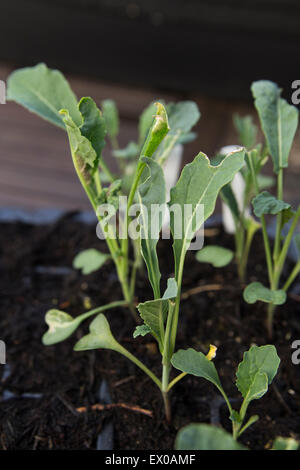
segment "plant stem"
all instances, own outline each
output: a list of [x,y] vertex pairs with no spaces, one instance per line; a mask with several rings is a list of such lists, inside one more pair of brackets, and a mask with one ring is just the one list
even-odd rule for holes
[[300,271],[300,260],[299,260],[294,267],[287,280],[283,287],[283,290],[287,291],[290,286],[293,282],[299,273]]
[[[268,271],[269,283],[272,284],[273,274],[273,267],[271,250],[268,236],[267,232],[266,223],[264,215],[263,214],[260,218],[262,227],[262,230],[264,245]],[[248,154],[248,155],[253,182],[255,193],[257,196],[259,193],[259,188],[257,178],[253,164],[253,161],[250,154]]]
[[118,351],[130,360],[148,375],[158,387],[162,392],[162,383],[154,373],[138,359],[124,347],[120,345],[120,349]]
[[169,424],[171,423],[171,409],[168,391],[169,380],[170,368],[170,364],[169,364],[164,365],[163,363],[162,383],[162,388],[161,390],[164,403],[165,413],[166,419]]
[[169,383],[168,387],[168,391],[170,391],[173,386],[188,374],[185,372],[183,372],[179,374]]
[[[282,212],[278,212],[280,213],[277,216],[275,241],[274,245],[273,258],[274,262],[276,262],[280,252],[281,239],[282,221]],[[281,200],[283,199],[283,169],[281,168],[280,167],[277,179],[277,197],[280,201]]]

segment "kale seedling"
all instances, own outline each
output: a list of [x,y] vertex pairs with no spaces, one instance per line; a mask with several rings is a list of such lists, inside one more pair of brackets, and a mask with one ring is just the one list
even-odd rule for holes
[[[251,174],[255,193],[255,197],[252,201],[254,213],[260,220],[266,257],[269,282],[269,287],[265,287],[259,281],[249,284],[244,291],[244,300],[252,304],[259,300],[268,303],[267,321],[268,335],[272,336],[274,310],[276,305],[282,305],[286,300],[286,292],[300,271],[300,251],[299,252],[299,260],[289,275],[284,285],[280,289],[279,284],[286,259],[300,216],[300,205],[296,210],[292,209],[291,205],[283,201],[283,177],[284,169],[288,167],[288,159],[298,124],[298,110],[281,98],[281,91],[275,83],[268,81],[260,81],[252,83],[252,90],[261,125],[266,141],[268,149],[273,161],[273,166],[277,181],[277,198],[267,191],[260,192],[257,167],[256,154],[249,151],[246,156],[246,161]],[[265,217],[270,214],[276,216],[276,232],[273,251],[272,250],[267,230]],[[284,227],[288,222],[290,224],[284,239],[282,233]],[[300,249],[300,238],[298,234],[294,238],[299,251]]]
[[261,347],[253,346],[244,354],[243,361],[239,364],[236,375],[236,385],[243,398],[239,411],[233,409],[229,399],[222,385],[216,368],[212,360],[215,356],[216,347],[212,346],[207,356],[193,349],[181,350],[177,351],[173,356],[171,361],[173,366],[183,372],[178,378],[189,374],[206,379],[214,385],[219,391],[223,397],[227,405],[229,412],[229,416],[232,422],[232,437],[235,442],[247,428],[259,419],[258,415],[251,416],[246,422],[246,415],[249,404],[254,400],[261,398],[267,391],[275,376],[279,366],[280,360],[277,354],[276,349],[273,345],[266,345]]
[[[94,249],[85,250],[76,256],[73,263],[74,267],[81,270],[84,275],[101,268],[108,259],[112,259],[115,265],[125,301],[122,305],[127,305],[136,319],[138,319],[135,307],[135,291],[136,273],[142,262],[142,254],[139,245],[139,240],[131,238],[134,256],[133,262],[129,256],[129,240],[127,234],[127,227],[130,219],[129,212],[137,196],[137,189],[147,164],[140,156],[154,159],[161,168],[175,145],[189,141],[195,137],[190,131],[201,116],[196,104],[190,101],[168,104],[165,108],[162,103],[151,103],[143,112],[139,121],[139,136],[137,142],[130,142],[125,149],[120,149],[118,141],[119,127],[119,116],[115,103],[111,100],[103,100],[102,105],[102,113],[92,98],[84,97],[78,102],[66,79],[59,71],[49,69],[44,63],[36,66],[21,69],[12,73],[8,80],[8,99],[13,100],[66,131],[68,135],[72,158],[75,170],[85,192],[98,218],[102,231],[106,233],[105,239],[109,250],[109,255]],[[114,175],[109,169],[102,154],[107,136],[110,140],[114,155],[120,164],[121,175]],[[121,234],[116,233],[110,222],[119,210],[119,195],[128,195],[124,221],[120,216]],[[99,211],[99,207],[105,208],[105,204],[110,207],[109,213]],[[165,191],[163,185],[159,196]],[[159,295],[155,286],[155,297]],[[168,123],[167,110],[169,115]]]
[[[221,246],[211,245],[205,247],[196,254],[196,259],[200,262],[207,262],[216,267],[223,267],[230,263],[234,256],[235,259],[239,278],[242,284],[245,282],[248,259],[254,235],[261,226],[259,222],[252,216],[249,210],[250,203],[255,194],[254,185],[251,171],[247,163],[236,176],[240,178],[235,183],[238,187],[238,194],[236,195],[231,183],[222,188],[220,195],[223,201],[229,209],[234,225],[235,252]],[[239,137],[239,143],[247,150],[246,155],[246,160],[251,157],[255,162],[255,170],[260,191],[273,185],[273,179],[261,174],[262,169],[268,161],[267,148],[259,144],[256,144],[257,128],[254,123],[251,116],[240,117],[236,113],[233,118],[234,124]],[[215,157],[214,162],[219,163],[226,156],[220,153]]]

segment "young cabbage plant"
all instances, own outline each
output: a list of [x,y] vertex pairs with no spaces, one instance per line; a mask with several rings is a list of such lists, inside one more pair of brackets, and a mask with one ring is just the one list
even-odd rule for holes
[[[289,248],[293,239],[300,217],[300,206],[294,210],[289,203],[284,202],[283,188],[284,182],[284,169],[288,167],[288,159],[298,125],[298,110],[281,98],[281,91],[275,83],[268,81],[257,81],[252,84],[252,91],[261,125],[269,152],[273,161],[273,166],[277,181],[277,192],[276,197],[267,191],[261,191],[258,178],[256,154],[248,151],[246,158],[247,165],[251,173],[255,193],[255,197],[252,201],[254,213],[260,220],[266,257],[269,282],[269,287],[265,286],[259,282],[249,284],[244,291],[244,297],[245,301],[252,304],[259,300],[268,303],[267,318],[267,326],[269,337],[272,335],[274,310],[276,306],[284,304],[286,300],[286,292],[300,271],[300,257],[294,268],[288,276],[284,285],[280,286],[281,275],[285,264]],[[276,215],[276,232],[274,245],[272,250],[265,219],[269,215]],[[283,238],[283,228],[287,225],[287,232]],[[299,238],[295,239],[299,247]]]
[[[104,232],[109,254],[102,253],[95,249],[84,250],[74,258],[73,266],[85,275],[100,269],[107,260],[113,260],[126,302],[134,317],[138,319],[134,301],[136,274],[142,262],[139,240],[131,238],[133,248],[134,260],[129,259],[129,243],[127,233],[130,209],[137,197],[137,189],[147,165],[147,158],[154,160],[160,168],[166,161],[175,145],[189,141],[194,135],[191,130],[198,120],[200,115],[197,105],[190,101],[168,104],[169,122],[166,109],[162,103],[151,103],[143,112],[139,121],[139,136],[137,142],[130,142],[125,149],[120,149],[118,144],[119,124],[119,113],[113,100],[102,101],[102,113],[92,98],[84,97],[78,102],[66,79],[59,71],[49,69],[44,63],[36,66],[21,69],[12,73],[8,80],[7,94],[9,100],[13,100],[52,123],[65,130],[68,136],[73,163],[78,177]],[[113,154],[120,163],[120,175],[113,175],[102,156],[107,136],[111,143]],[[110,222],[121,209],[125,211],[125,219],[119,218],[122,234],[117,234]],[[124,209],[119,207],[120,195],[128,195],[127,203]],[[163,199],[164,181],[158,192],[158,197]],[[99,207],[104,207],[109,207],[108,212],[99,212]]]
[[[221,428],[207,424],[197,423],[193,423],[186,426],[179,431],[176,437],[175,445],[175,449],[180,451],[187,450],[250,450],[235,440],[230,433]],[[279,450],[294,451],[299,449],[299,442],[292,438],[277,437],[274,441],[271,450]]]
[[[230,250],[223,247],[212,245],[206,247],[197,253],[196,258],[199,262],[207,262],[216,267],[223,267],[230,263],[234,256],[236,262],[239,279],[242,284],[245,283],[248,259],[254,235],[260,227],[260,223],[252,216],[249,209],[251,201],[255,194],[255,189],[251,171],[247,163],[235,176],[232,182],[227,185],[222,189],[220,194],[225,206],[223,217],[229,216],[233,226],[230,232],[234,234],[235,244],[235,248],[234,253]],[[266,148],[257,143],[257,128],[254,123],[251,116],[241,117],[235,113],[233,120],[238,136],[239,142],[246,150],[246,162],[248,162],[250,153],[255,163],[255,170],[260,191],[273,185],[273,178],[261,174],[262,169],[268,160]],[[218,164],[224,157],[222,148],[222,153],[218,154],[214,160]],[[224,151],[228,148],[224,146]]]
[[273,345],[267,345],[263,346],[252,346],[249,350],[244,353],[243,360],[239,365],[236,374],[236,386],[242,396],[243,400],[239,411],[233,409],[229,399],[222,385],[216,368],[212,360],[215,357],[216,347],[212,346],[207,356],[193,349],[181,350],[177,351],[173,356],[171,362],[174,367],[182,372],[177,378],[182,378],[188,374],[203,378],[212,383],[219,391],[223,397],[229,412],[229,417],[232,422],[232,437],[229,441],[236,441],[246,429],[257,421],[259,417],[255,415],[246,420],[246,415],[249,405],[252,401],[260,398],[266,393],[276,374],[279,366],[280,360],[277,354],[276,349]]
[[[136,193],[138,202],[140,231],[140,248],[147,267],[149,281],[152,287],[154,299],[140,303],[137,307],[143,324],[136,327],[133,336],[150,334],[156,340],[162,359],[162,375],[158,377],[134,355],[126,349],[114,338],[107,320],[103,313],[98,314],[90,325],[90,332],[76,343],[74,349],[78,351],[98,349],[109,349],[124,355],[148,375],[161,391],[164,403],[166,418],[170,423],[171,417],[169,394],[172,387],[179,381],[180,377],[170,380],[172,366],[171,360],[175,350],[180,308],[180,303],[184,264],[187,251],[196,233],[214,210],[217,197],[221,188],[231,180],[236,172],[242,167],[244,160],[244,150],[227,155],[219,166],[211,166],[209,160],[203,153],[199,153],[191,163],[185,166],[177,183],[172,189],[169,204],[171,214],[170,225],[173,236],[173,249],[175,278],[169,278],[166,290],[162,293],[160,280],[161,276],[156,247],[159,238],[162,221],[153,229],[152,213],[148,208],[165,205],[164,173],[158,162],[149,156],[152,142],[147,136],[137,167],[133,185],[129,197],[132,202]],[[43,338],[45,344],[54,344],[68,338],[86,318],[98,313],[97,309],[74,318],[64,312],[53,310],[47,313],[46,318],[49,329]],[[127,249],[128,237],[122,248],[124,253]],[[129,211],[126,215],[127,227],[130,220]],[[147,173],[141,181],[140,176],[145,169]],[[199,217],[199,208],[201,208],[201,217]],[[185,212],[186,205],[190,209]]]

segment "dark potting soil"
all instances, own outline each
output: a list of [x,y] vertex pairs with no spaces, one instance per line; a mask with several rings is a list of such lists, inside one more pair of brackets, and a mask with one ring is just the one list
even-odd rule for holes
[[[73,351],[73,345],[88,329],[88,321],[65,342],[51,347],[43,347],[41,337],[45,330],[44,315],[49,308],[58,308],[74,315],[94,307],[122,298],[113,264],[109,262],[98,272],[85,276],[72,269],[72,258],[82,249],[94,247],[105,251],[105,244],[96,238],[95,227],[76,222],[70,213],[52,225],[36,226],[19,223],[2,223],[0,233],[0,294],[1,302],[0,325],[0,339],[6,342],[8,367],[0,366],[0,449],[95,449],[98,435],[107,423],[113,422],[115,449],[143,449],[154,450],[173,449],[176,433],[182,426],[191,422],[213,422],[231,430],[227,410],[218,398],[218,393],[212,385],[202,379],[190,376],[183,379],[173,390],[171,397],[173,416],[172,426],[165,423],[160,393],[151,380],[126,359],[116,353],[102,350],[78,353]],[[233,406],[239,407],[239,394],[234,384],[236,368],[244,352],[253,344],[262,345],[268,343],[264,326],[265,304],[248,305],[243,301],[234,263],[220,270],[195,261],[195,252],[189,252],[186,261],[177,347],[182,348],[193,347],[206,353],[211,342],[219,347],[215,361],[224,387],[233,401]],[[280,371],[266,396],[250,404],[249,415],[258,414],[261,419],[244,433],[241,442],[253,449],[268,448],[276,435],[300,437],[300,366],[293,365],[291,359],[291,343],[300,337],[300,300],[295,294],[276,312],[273,342],[281,359]],[[134,322],[126,309],[117,309],[107,312],[112,331],[118,340],[160,375],[160,357],[150,336],[133,340]],[[267,281],[261,240],[258,235],[254,241],[249,261],[248,280]],[[140,407],[153,412],[153,418],[133,410],[117,407],[102,411],[90,409],[93,404],[99,403],[99,387],[104,378],[108,382],[112,403]],[[163,286],[173,270],[171,246],[169,240],[159,243]],[[218,227],[207,232],[205,244],[219,244],[232,248],[234,240]],[[144,274],[139,274],[137,284],[137,295],[140,302],[151,299],[151,290]],[[78,414],[77,407],[88,407],[85,412]]]

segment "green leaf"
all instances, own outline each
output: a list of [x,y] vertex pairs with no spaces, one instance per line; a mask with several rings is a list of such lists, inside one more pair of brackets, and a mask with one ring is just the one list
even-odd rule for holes
[[178,287],[175,278],[169,278],[167,282],[167,287],[163,295],[162,299],[166,300],[176,298],[178,291]]
[[240,213],[237,201],[234,193],[230,184],[226,184],[221,190],[220,193],[221,197],[224,202],[229,208],[234,219],[236,223],[238,222],[240,217]]
[[159,220],[151,220],[155,215],[152,210],[155,205],[163,205],[166,201],[166,186],[163,171],[156,161],[145,157],[141,160],[146,163],[149,171],[149,176],[143,184],[139,185],[137,192],[138,200],[140,204],[140,239],[141,251],[147,267],[149,280],[153,289],[155,299],[160,297],[160,279],[161,277],[156,249],[163,221],[163,214],[159,214]]
[[197,105],[192,101],[182,101],[184,102],[172,103],[167,104],[167,110],[169,122],[170,130],[166,137],[159,148],[157,159],[161,165],[163,164],[176,144],[184,142],[186,137],[189,139],[188,135],[192,127],[196,124],[200,117],[200,113]]
[[66,110],[61,110],[60,113],[65,116],[63,119],[67,129],[72,157],[74,162],[78,176],[83,178],[86,184],[90,184],[91,180],[91,173],[96,165],[98,161],[98,156],[91,143],[86,137],[82,135],[80,128],[73,121],[68,111]]
[[216,267],[223,267],[227,265],[232,261],[234,254],[231,250],[219,246],[212,245],[205,247],[200,250],[196,253],[196,260],[200,262],[209,263]]
[[149,327],[145,324],[141,325],[138,325],[135,329],[135,330],[133,334],[134,339],[135,338],[139,336],[144,336],[151,332],[151,328]]
[[177,369],[183,372],[199,377],[206,379],[212,383],[220,390],[222,387],[217,371],[213,362],[207,359],[204,354],[193,349],[189,348],[190,349],[182,350],[182,349],[173,354],[171,361],[172,365]]
[[153,120],[152,124],[149,130],[141,151],[141,157],[152,157],[152,156],[162,141],[169,131],[168,117],[165,108],[162,103],[155,103],[156,109],[156,113]]
[[123,159],[127,159],[131,160],[136,158],[139,152],[139,145],[132,141],[130,141],[126,147],[122,149],[114,150],[113,155],[117,158]]
[[237,131],[239,138],[240,144],[246,148],[246,149],[250,149],[255,146],[257,135],[257,131],[258,131],[257,127],[253,122],[253,118],[249,115],[242,117],[237,114],[234,114],[233,119],[234,125]]
[[81,112],[82,120],[82,124],[80,128],[81,135],[88,139],[96,153],[97,157],[93,164],[93,172],[97,171],[102,151],[105,145],[106,128],[104,119],[100,111],[93,100],[89,97],[85,97],[80,100],[78,107],[80,114]]
[[267,189],[272,187],[274,186],[276,181],[274,177],[266,175],[261,174],[257,174],[257,179],[259,190]]
[[73,333],[84,319],[82,315],[76,318],[74,318],[70,315],[65,312],[55,309],[51,309],[46,313],[45,320],[49,328],[47,332],[43,335],[42,341],[44,345],[52,345],[63,341],[73,334]]
[[91,273],[100,269],[103,265],[110,257],[110,256],[92,248],[93,249],[88,249],[83,251],[76,255],[73,261],[73,267],[77,269],[82,269],[82,274],[86,275]]
[[273,161],[275,173],[278,173],[280,168],[284,168],[288,166],[288,158],[298,124],[298,112],[297,108],[287,103],[284,99],[280,98],[281,91],[276,84],[270,81],[262,80],[253,83],[251,88],[262,127]]
[[119,132],[119,120],[118,111],[115,102],[112,100],[108,99],[103,101],[102,101],[101,105],[106,127],[108,134],[111,139],[115,139],[117,136]]
[[244,353],[243,360],[239,365],[236,375],[237,377],[236,386],[241,393],[246,403],[250,403],[250,401],[261,398],[267,391],[269,386],[272,382],[277,372],[280,362],[280,360],[277,354],[275,346],[271,345],[266,345],[264,346],[252,346],[249,350]]
[[279,200],[267,191],[263,191],[263,192],[259,194],[252,200],[252,204],[254,209],[254,212],[257,217],[260,217],[265,214],[270,214],[275,215],[285,210],[290,209],[291,205],[281,200]]
[[[195,158],[193,162],[185,166],[176,185],[171,191],[170,210],[173,204],[182,214],[175,214],[171,209],[170,220],[170,225],[173,237],[173,247],[175,262],[175,278],[183,268],[184,260],[186,252],[195,233],[213,212],[218,194],[221,188],[231,181],[236,172],[244,165],[244,150],[240,150],[227,155],[221,163],[217,166],[212,166],[205,154],[199,153]],[[187,203],[192,210],[187,217],[185,208]],[[203,221],[199,215],[199,210],[203,204]],[[178,236],[182,230],[182,237]]]
[[146,138],[146,137],[153,122],[155,114],[156,114],[156,106],[154,102],[152,102],[145,108],[141,115],[139,119],[139,142],[140,146],[141,146]]
[[79,126],[81,122],[81,117],[77,107],[77,100],[67,81],[61,72],[54,70],[48,68],[43,62],[33,67],[28,67],[17,70],[10,75],[7,82],[7,99],[14,101],[43,118],[60,127],[65,129],[62,117],[58,112],[63,108],[68,109],[72,120],[75,124]]
[[180,451],[187,450],[247,450],[245,447],[233,439],[232,435],[228,433],[223,429],[206,424],[195,424],[197,423],[187,425],[178,432],[175,443],[175,449]]
[[164,326],[167,315],[169,307],[169,302],[177,296],[177,285],[175,279],[168,279],[168,285],[163,297],[164,298],[143,302],[145,303],[140,303],[137,307],[141,317],[144,321],[146,325],[150,328],[152,334],[158,342],[161,353],[163,350]]
[[246,302],[250,304],[255,304],[258,300],[276,305],[281,305],[285,303],[286,299],[286,292],[282,290],[272,290],[264,286],[259,282],[253,282],[248,285],[245,289],[243,293],[243,297]]
[[90,323],[90,333],[83,337],[75,344],[74,349],[76,351],[91,350],[100,348],[113,350],[124,354],[124,349],[117,341],[112,334],[110,328],[109,324],[104,314],[100,314]]
[[184,101],[176,103],[169,103],[167,106],[167,110],[169,118],[170,134],[187,134],[192,128],[196,124],[200,117],[200,113],[198,107],[196,103],[192,101]]
[[271,450],[290,451],[288,450],[294,451],[298,450],[299,446],[299,442],[292,438],[289,438],[277,437],[274,442]]

